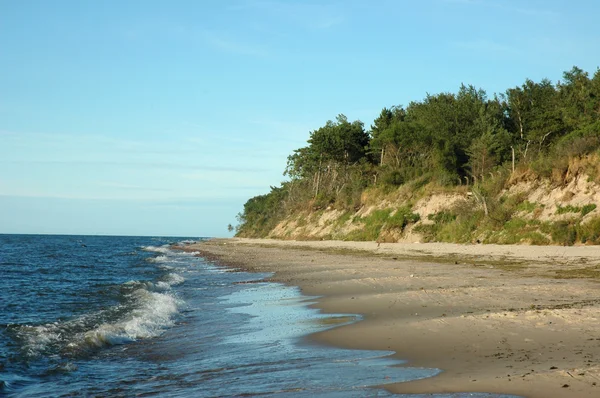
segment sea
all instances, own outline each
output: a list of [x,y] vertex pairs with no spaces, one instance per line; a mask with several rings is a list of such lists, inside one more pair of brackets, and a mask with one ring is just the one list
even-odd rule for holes
[[[393,396],[380,386],[385,384],[435,376],[440,370],[400,366],[402,362],[391,358],[392,352],[342,349],[315,344],[307,337],[312,333],[361,320],[357,314],[323,314],[311,306],[317,298],[303,296],[298,288],[266,281],[270,275],[244,272],[236,268],[217,265],[193,252],[173,250],[172,244],[185,245],[203,239],[196,237],[148,237],[37,235],[0,235],[0,397],[141,397],[152,396],[175,397],[384,397]],[[435,394],[439,397],[499,397],[493,394]]]

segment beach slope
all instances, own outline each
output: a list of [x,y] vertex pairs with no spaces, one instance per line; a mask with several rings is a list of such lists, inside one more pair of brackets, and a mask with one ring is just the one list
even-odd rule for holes
[[600,247],[556,247],[432,244],[414,244],[324,241],[306,242],[248,239],[216,239],[187,246],[185,250],[196,250],[210,260],[251,271],[274,272],[273,280],[300,287],[305,294],[321,296],[316,306],[326,312],[362,314],[365,320],[354,324],[336,328],[311,336],[312,341],[348,348],[396,351],[398,358],[408,360],[407,366],[433,367],[444,370],[439,376],[425,380],[385,385],[386,390],[397,393],[483,392],[536,397],[600,397],[600,296]]

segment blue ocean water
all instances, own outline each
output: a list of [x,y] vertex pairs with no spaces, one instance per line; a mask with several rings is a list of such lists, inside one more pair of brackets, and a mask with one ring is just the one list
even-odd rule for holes
[[313,345],[305,339],[305,335],[357,318],[351,315],[324,315],[308,307],[312,298],[303,297],[296,288],[263,281],[267,275],[248,273],[215,265],[194,254],[171,250],[170,244],[189,241],[194,238],[16,235],[0,235],[0,396],[23,397],[126,396],[209,397],[268,396],[313,397],[363,397],[391,395],[376,385],[431,376],[439,372],[434,369],[395,367],[399,362],[386,357],[391,353],[337,349]]

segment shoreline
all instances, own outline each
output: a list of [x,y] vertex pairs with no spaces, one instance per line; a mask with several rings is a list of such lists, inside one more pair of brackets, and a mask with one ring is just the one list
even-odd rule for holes
[[597,294],[600,280],[600,247],[513,246],[430,244],[378,244],[374,242],[339,242],[333,241],[303,242],[254,239],[215,239],[187,246],[185,250],[198,251],[210,260],[256,272],[274,272],[271,280],[299,287],[304,294],[321,297],[314,306],[326,313],[354,313],[362,315],[362,321],[309,335],[314,342],[345,348],[394,351],[397,359],[408,360],[406,366],[438,368],[444,372],[432,378],[381,386],[392,393],[445,393],[476,392],[518,395],[528,397],[594,397],[600,394],[600,335],[598,325],[600,298]]

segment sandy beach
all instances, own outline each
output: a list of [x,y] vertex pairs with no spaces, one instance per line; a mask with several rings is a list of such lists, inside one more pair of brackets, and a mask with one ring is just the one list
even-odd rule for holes
[[274,272],[273,280],[300,287],[304,294],[322,296],[315,305],[326,313],[352,313],[364,315],[364,321],[319,333],[310,337],[315,342],[350,348],[396,351],[396,358],[408,360],[407,366],[440,368],[444,372],[433,378],[384,386],[391,392],[417,394],[463,392],[481,392],[518,395],[528,397],[600,397],[600,296],[600,247],[516,246],[390,243],[321,241],[309,242],[250,239],[216,239],[184,247],[213,261],[251,271]]

